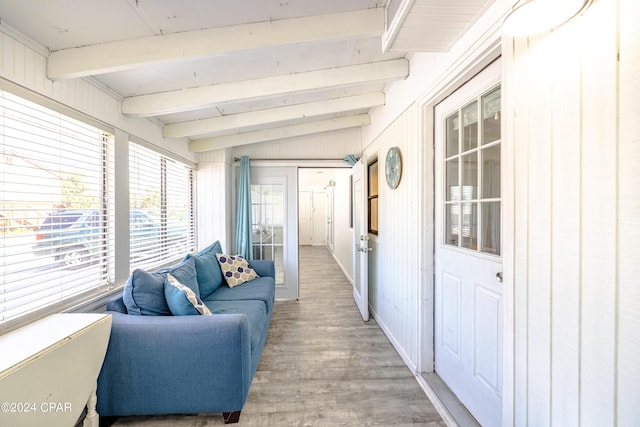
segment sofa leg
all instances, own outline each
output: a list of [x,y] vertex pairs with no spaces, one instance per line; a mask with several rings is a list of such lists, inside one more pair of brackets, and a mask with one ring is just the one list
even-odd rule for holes
[[238,411],[230,412],[223,412],[223,416],[225,424],[239,423],[239,420],[241,412],[239,409]]

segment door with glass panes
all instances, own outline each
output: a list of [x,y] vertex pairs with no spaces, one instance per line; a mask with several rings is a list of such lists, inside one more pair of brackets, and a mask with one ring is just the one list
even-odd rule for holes
[[252,236],[253,254],[253,259],[265,259],[274,261],[276,274],[276,299],[298,299],[298,255],[297,236],[298,224],[297,201],[297,169],[293,167],[251,167]]
[[500,63],[496,62],[435,107],[435,152],[436,206],[434,350],[436,372],[482,425],[500,426],[502,415],[502,335],[503,322],[501,236],[501,115]]

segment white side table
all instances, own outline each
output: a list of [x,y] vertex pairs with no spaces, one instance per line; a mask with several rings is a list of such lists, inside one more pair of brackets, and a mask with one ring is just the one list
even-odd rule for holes
[[99,419],[96,409],[96,382],[105,356],[111,329],[111,316],[105,314],[67,313],[53,315],[25,326],[0,337],[0,426],[52,426],[69,427],[76,423],[86,405],[88,410],[83,427],[98,427]]

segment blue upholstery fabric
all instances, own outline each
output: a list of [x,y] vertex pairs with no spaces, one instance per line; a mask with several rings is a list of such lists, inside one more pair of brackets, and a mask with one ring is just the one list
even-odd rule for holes
[[127,309],[123,301],[123,296],[122,294],[111,297],[107,302],[106,305],[106,311],[112,311],[126,314],[127,313]]
[[252,356],[247,315],[237,314],[206,316],[134,316],[112,312],[112,330],[106,355],[98,380],[98,411],[101,416],[112,416],[230,412],[241,410],[246,400],[253,375]]
[[201,298],[205,299],[215,291],[220,286],[224,283],[224,281],[216,255],[223,252],[219,240],[195,254],[188,254],[184,259],[194,258],[198,284]]
[[165,298],[171,312],[174,316],[189,315],[210,315],[211,313],[201,299],[189,288],[178,281],[168,272],[164,284],[164,288]]
[[222,314],[243,314],[247,316],[250,335],[251,348],[252,352],[256,351],[265,327],[267,326],[267,314],[265,305],[261,301],[251,300],[243,301],[209,301],[205,303],[214,316]]
[[268,314],[271,310],[274,302],[275,294],[274,278],[267,276],[255,279],[238,286],[231,288],[224,285],[206,299],[204,299],[205,304],[211,301],[232,301],[255,300],[263,301],[265,305]]
[[259,276],[264,277],[270,277],[275,278],[275,265],[273,261],[269,260],[251,260],[250,262],[251,266],[256,272]]
[[123,294],[123,300],[129,314],[136,315],[172,315],[165,298],[164,291],[164,283],[167,273],[171,273],[178,281],[191,289],[200,297],[194,260],[190,259],[184,261],[177,265],[163,269],[150,273],[140,269],[135,269],[125,284]]
[[[223,297],[227,291],[241,290],[247,283],[233,289],[221,285],[210,297],[206,304],[215,314],[208,316],[139,316],[126,314],[124,299],[127,293],[107,301],[107,313],[112,315],[112,328],[108,348],[98,380],[97,394],[98,400],[97,409],[101,416],[112,416],[232,412],[241,410],[246,401],[251,383],[257,369],[267,336],[273,308],[263,300],[272,300],[275,293],[275,269],[272,261],[251,261],[252,265],[261,276],[262,284],[244,288],[243,294],[229,292],[236,300],[217,299],[216,293]],[[139,290],[130,285],[129,298],[136,297]],[[162,275],[164,281],[166,270]]]

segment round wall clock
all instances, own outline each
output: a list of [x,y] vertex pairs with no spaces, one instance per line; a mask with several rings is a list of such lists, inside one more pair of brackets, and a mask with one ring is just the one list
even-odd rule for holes
[[400,181],[401,177],[402,169],[402,163],[399,151],[397,147],[391,147],[388,151],[386,156],[385,169],[386,180],[388,185],[391,189],[395,189],[398,185]]

